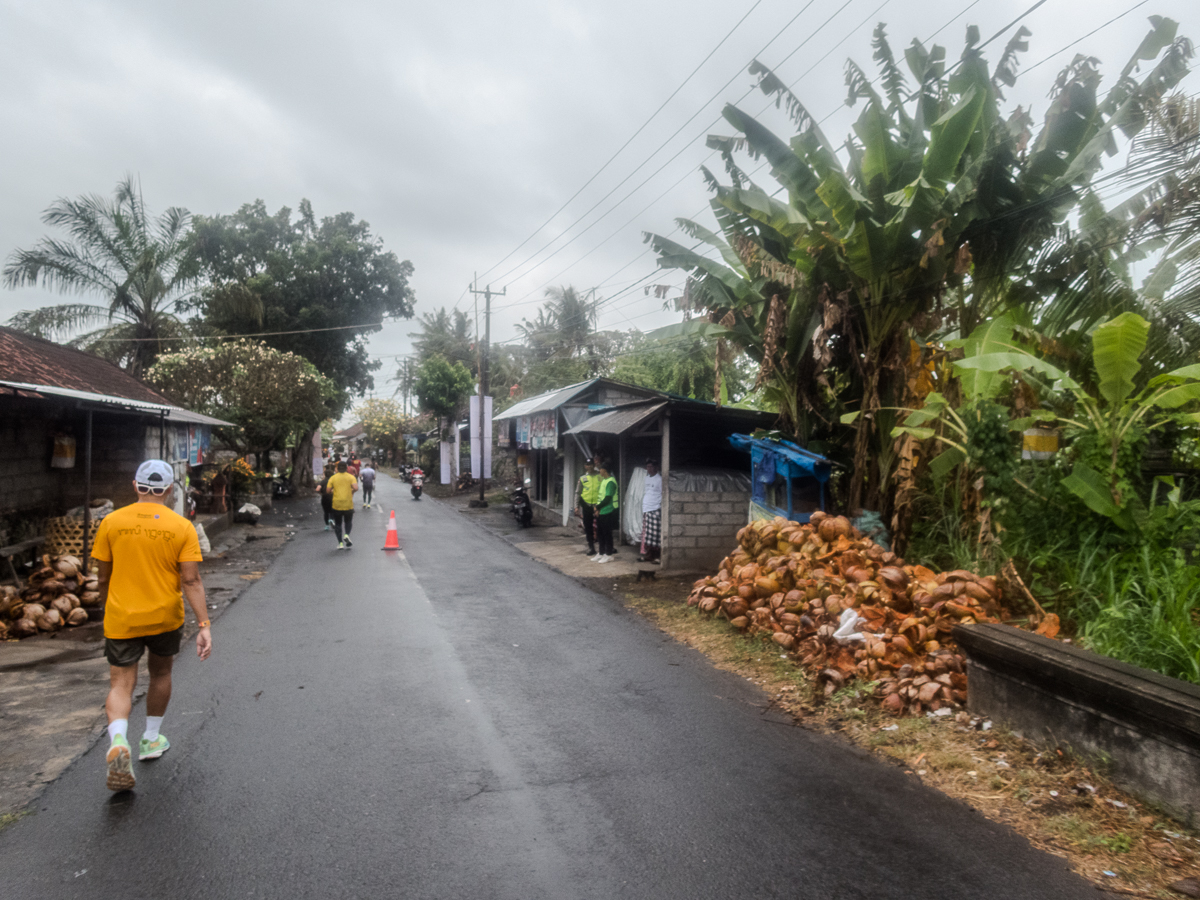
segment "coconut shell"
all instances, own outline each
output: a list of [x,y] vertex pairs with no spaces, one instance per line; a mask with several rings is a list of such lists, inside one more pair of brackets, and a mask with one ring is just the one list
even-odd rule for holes
[[63,621],[63,617],[59,610],[53,608],[48,610],[41,616],[37,620],[37,626],[39,630],[48,632],[57,630],[62,627]]
[[749,618],[744,615],[736,617],[730,619],[730,624],[735,628],[739,630],[744,630],[749,626],[750,622]]
[[30,618],[36,621],[39,618],[47,611],[47,607],[39,603],[27,603],[23,613],[23,618]]
[[64,618],[71,612],[73,608],[70,602],[67,598],[67,595],[63,595],[52,601],[49,608],[55,610]]
[[75,608],[66,616],[66,623],[68,626],[75,627],[82,625],[88,622],[89,618],[87,611],[82,608]]
[[96,591],[88,591],[79,595],[80,605],[86,607],[92,607],[99,606],[101,601],[101,595]]
[[12,634],[19,638],[28,637],[36,634],[38,630],[36,620],[26,617],[15,621],[12,627]]

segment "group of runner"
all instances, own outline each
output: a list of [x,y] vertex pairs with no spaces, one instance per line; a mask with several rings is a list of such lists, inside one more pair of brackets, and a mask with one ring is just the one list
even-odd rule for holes
[[348,549],[353,546],[351,536],[354,507],[354,495],[361,486],[363,493],[363,508],[371,508],[376,474],[372,459],[364,463],[354,456],[348,461],[335,458],[325,469],[324,476],[317,489],[321,496],[322,509],[326,531],[333,529],[338,539],[338,549]]
[[[131,790],[136,784],[128,729],[140,658],[148,652],[149,685],[146,697],[146,724],[138,746],[138,761],[157,760],[171,747],[161,727],[171,695],[173,662],[182,645],[185,597],[197,620],[196,650],[201,661],[210,657],[213,645],[205,591],[198,567],[202,557],[197,531],[189,520],[174,511],[175,474],[172,466],[161,460],[150,460],[139,465],[133,483],[137,501],[109,514],[98,525],[90,554],[98,570],[99,591],[104,609],[105,656],[110,666],[110,688],[106,701],[110,746],[106,754],[106,786],[113,791]],[[356,459],[333,461],[319,487],[326,529],[336,528],[339,549],[350,548],[355,493],[362,487],[364,508],[371,508],[376,472],[370,460],[364,464]]]
[[[616,553],[612,537],[619,527],[619,510],[620,490],[616,479],[610,472],[608,460],[600,456],[585,459],[585,473],[577,480],[574,505],[576,514],[582,519],[587,546],[587,555],[591,561],[598,563],[611,562]],[[661,544],[661,524],[662,478],[655,459],[648,459],[645,464],[647,474],[644,485],[642,501],[642,537],[638,561],[658,563]]]

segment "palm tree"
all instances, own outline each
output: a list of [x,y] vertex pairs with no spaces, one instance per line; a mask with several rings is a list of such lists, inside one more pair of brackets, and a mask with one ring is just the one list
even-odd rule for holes
[[32,249],[14,251],[3,270],[4,283],[11,288],[38,284],[64,292],[103,295],[103,303],[69,303],[21,312],[10,320],[10,326],[45,338],[75,335],[70,344],[94,351],[125,366],[133,375],[141,375],[163,349],[163,341],[186,334],[187,327],[177,314],[197,274],[187,243],[191,215],[183,208],[171,207],[153,221],[147,213],[140,189],[129,175],[118,183],[112,199],[93,194],[74,199],[58,199],[41,217],[47,225],[68,231],[69,240],[45,237]]
[[516,327],[540,359],[571,358],[588,355],[595,365],[595,304],[584,299],[573,286],[549,287],[545,292],[545,301],[533,320],[525,320]]

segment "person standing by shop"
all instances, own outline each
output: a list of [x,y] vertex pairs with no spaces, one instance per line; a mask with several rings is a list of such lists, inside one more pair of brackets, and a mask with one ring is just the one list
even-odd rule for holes
[[587,545],[586,555],[591,558],[597,555],[595,543],[595,504],[599,497],[600,479],[596,472],[594,459],[590,457],[584,460],[585,472],[576,483],[574,510],[581,516]]
[[202,557],[196,530],[188,520],[173,511],[174,474],[170,465],[160,460],[150,460],[139,465],[134,480],[138,501],[105,516],[97,529],[91,554],[98,563],[100,595],[104,608],[105,655],[110,665],[110,689],[106,701],[110,747],[106,755],[107,787],[116,792],[135,787],[131,750],[127,737],[138,663],[144,651],[149,651],[149,685],[146,697],[146,725],[139,747],[139,762],[160,758],[171,746],[160,728],[171,696],[173,659],[180,649],[183,635],[185,595],[200,627],[196,637],[197,654],[203,661],[211,655],[212,641],[204,587],[198,568]]
[[370,508],[372,503],[374,486],[376,475],[376,471],[373,466],[373,461],[369,460],[363,466],[359,473],[359,478],[362,486],[363,494],[363,508]]
[[606,563],[611,561],[616,552],[613,542],[614,531],[619,525],[619,491],[616,479],[609,473],[606,462],[602,462],[599,467],[600,485],[596,508],[599,555],[593,558],[593,562]]
[[357,478],[349,473],[347,463],[343,461],[338,463],[336,473],[328,480],[327,488],[332,498],[332,514],[335,531],[339,541],[338,549],[347,549],[353,546],[350,537],[354,509],[353,502],[353,494],[359,487]]
[[647,476],[644,483],[642,502],[642,531],[641,552],[638,558],[639,562],[659,562],[661,539],[662,476],[657,467],[657,460],[649,459],[646,463]]

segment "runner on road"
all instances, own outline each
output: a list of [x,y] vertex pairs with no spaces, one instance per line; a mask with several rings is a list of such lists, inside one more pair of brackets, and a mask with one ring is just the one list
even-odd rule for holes
[[337,472],[327,482],[327,489],[332,497],[332,513],[335,531],[339,541],[338,549],[348,549],[353,545],[350,536],[354,508],[353,503],[353,493],[358,490],[358,480],[347,471],[348,467],[345,461],[337,463]]
[[321,494],[321,502],[324,525],[324,530],[327,531],[331,529],[333,520],[332,509],[332,495],[328,489],[328,482],[330,478],[335,472],[335,467],[331,464],[325,466],[323,479],[317,487],[317,491]]
[[368,461],[360,471],[359,476],[363,491],[364,508],[370,508],[372,503],[374,486],[376,475],[376,471],[373,467],[372,462]]
[[105,655],[110,665],[110,689],[106,702],[110,748],[106,756],[108,789],[115,791],[132,789],[136,783],[127,735],[138,664],[144,650],[149,650],[149,686],[146,698],[146,725],[139,747],[139,761],[158,759],[171,745],[160,729],[171,696],[173,658],[180,650],[184,621],[183,595],[187,598],[200,627],[196,637],[197,654],[202,661],[210,656],[212,644],[205,592],[198,565],[202,558],[195,526],[172,510],[174,472],[164,461],[150,460],[139,465],[133,482],[139,500],[108,515],[98,525],[91,554],[99,565],[99,588],[104,609]]

